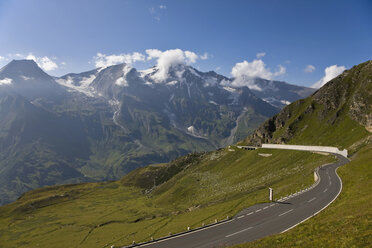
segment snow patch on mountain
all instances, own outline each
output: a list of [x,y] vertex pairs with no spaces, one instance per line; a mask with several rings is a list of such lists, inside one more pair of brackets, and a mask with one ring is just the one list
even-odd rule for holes
[[112,106],[119,106],[120,104],[120,102],[119,101],[115,99],[112,99],[107,102]]
[[19,76],[24,80],[26,81],[34,79],[33,77],[28,77],[24,75]]
[[8,78],[3,78],[5,79],[0,79],[0,86],[3,85],[8,85],[12,84],[12,79]]
[[237,90],[231,87],[227,86],[223,87],[223,89],[226,89],[224,90],[228,91],[232,93],[235,93]]
[[118,78],[115,82],[116,85],[121,86],[127,87],[129,86],[128,83],[124,77],[119,77],[121,78]]
[[176,85],[178,82],[175,80],[168,82],[167,85]]
[[288,105],[292,102],[285,100],[280,100],[280,102],[283,104]]
[[202,77],[195,71],[197,70],[195,70],[191,67],[189,67],[189,71],[194,75],[197,77]]
[[169,99],[169,103],[170,102],[173,100],[175,95],[173,94],[172,94]]
[[207,77],[203,79],[205,80],[204,87],[209,87],[213,86],[218,85],[218,81],[216,77]]
[[154,87],[153,83],[152,83],[148,81],[146,81],[145,84],[146,85],[152,88]]
[[146,77],[148,75],[152,74],[157,71],[156,67],[151,67],[151,68],[143,70],[138,70],[139,73],[142,78]]
[[186,70],[179,70],[181,71],[176,71],[175,73],[176,77],[177,77],[181,79],[182,78],[185,71]]
[[57,83],[68,88],[69,88],[70,91],[77,91],[86,95],[92,97],[95,95],[95,90],[90,86],[93,81],[94,81],[96,77],[94,74],[89,77],[83,77],[79,82],[75,83],[74,82],[73,78],[71,76],[67,76],[66,80],[62,78],[54,80],[57,82]]
[[115,81],[115,84],[119,86],[121,86],[128,87],[129,85],[126,78],[128,73],[133,69],[132,67],[125,65],[123,67],[123,72],[122,76]]

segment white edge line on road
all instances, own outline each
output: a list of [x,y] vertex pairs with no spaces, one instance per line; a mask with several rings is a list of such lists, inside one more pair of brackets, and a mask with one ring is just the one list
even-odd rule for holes
[[316,197],[311,198],[313,199],[308,200],[308,204],[309,203],[316,199]]
[[240,219],[244,217],[244,215],[240,215],[242,216],[237,217],[237,219]]
[[172,237],[171,237],[156,241],[146,244],[140,245],[136,245],[136,247],[141,247],[148,246],[153,244],[158,243],[169,240],[176,238],[177,238],[195,233],[212,228],[220,225],[228,223],[233,221],[235,219],[231,219],[224,222],[219,223],[208,227],[202,228],[198,230],[194,230],[190,232],[189,232],[179,235]]
[[292,226],[281,232],[282,233],[283,233],[291,229],[304,222],[312,217],[316,215],[322,211],[326,208],[332,203],[334,202],[332,201],[335,201],[341,192],[343,187],[341,178],[339,176],[337,172],[337,171],[339,167],[337,167],[335,171],[335,173],[337,176],[340,182],[340,186],[341,186],[339,191],[338,193],[333,200],[324,207],[317,212],[310,216],[298,223]]
[[278,215],[278,216],[282,216],[294,210],[295,209],[291,209],[283,213]]
[[235,235],[243,232],[249,230],[253,228],[254,227],[249,227],[247,228],[234,233],[230,234],[224,237],[228,238]]

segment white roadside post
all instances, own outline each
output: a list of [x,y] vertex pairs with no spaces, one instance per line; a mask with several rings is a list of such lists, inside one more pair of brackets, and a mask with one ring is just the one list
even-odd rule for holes
[[273,189],[271,188],[269,188],[269,200],[272,201],[273,199]]

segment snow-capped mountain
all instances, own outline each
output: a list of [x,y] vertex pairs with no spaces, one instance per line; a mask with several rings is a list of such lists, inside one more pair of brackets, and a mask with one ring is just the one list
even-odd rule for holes
[[251,88],[251,90],[254,94],[270,104],[278,108],[283,108],[287,105],[299,99],[305,98],[307,97],[316,91],[317,89],[300,86],[289,84],[285,82],[279,81],[268,80],[257,78],[253,81],[256,87]]
[[257,96],[247,87],[236,87],[226,86],[233,80],[213,72],[201,72],[189,66],[183,65],[174,66],[165,72],[160,68],[153,67],[146,70],[138,70],[126,64],[120,64],[76,74],[70,74],[60,77],[51,77],[40,69],[34,61],[13,61],[0,70],[0,202],[5,203],[15,198],[25,191],[39,186],[63,183],[116,179],[138,167],[153,163],[165,162],[190,152],[210,150],[231,144],[246,137],[263,121],[280,110]]
[[14,60],[5,66],[0,70],[0,90],[5,91],[12,92],[26,96],[31,99],[39,97],[43,97],[54,98],[58,96],[62,96],[65,92],[65,89],[55,82],[55,81],[51,76],[47,74],[41,69],[38,66],[33,60]]

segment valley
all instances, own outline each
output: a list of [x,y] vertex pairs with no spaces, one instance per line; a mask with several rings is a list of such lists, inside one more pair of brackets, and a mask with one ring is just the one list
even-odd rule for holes
[[[9,79],[12,84],[0,85],[0,171],[0,204],[9,203],[26,191],[48,185],[87,182],[94,182],[118,179],[134,169],[151,164],[167,162],[180,156],[193,152],[209,151],[235,143],[242,140],[267,118],[280,110],[253,94],[248,87],[227,87],[222,84],[233,80],[213,72],[201,72],[189,66],[180,64],[172,67],[164,81],[159,82],[155,80],[159,69],[155,67],[142,71],[125,64],[120,64],[80,73],[74,73],[59,77],[53,77],[45,73],[33,60],[14,60],[0,70],[0,79]],[[302,89],[310,93],[312,89],[271,81],[271,88],[279,86],[284,97],[290,94],[290,99],[300,98],[302,94],[290,93],[293,89]]]

